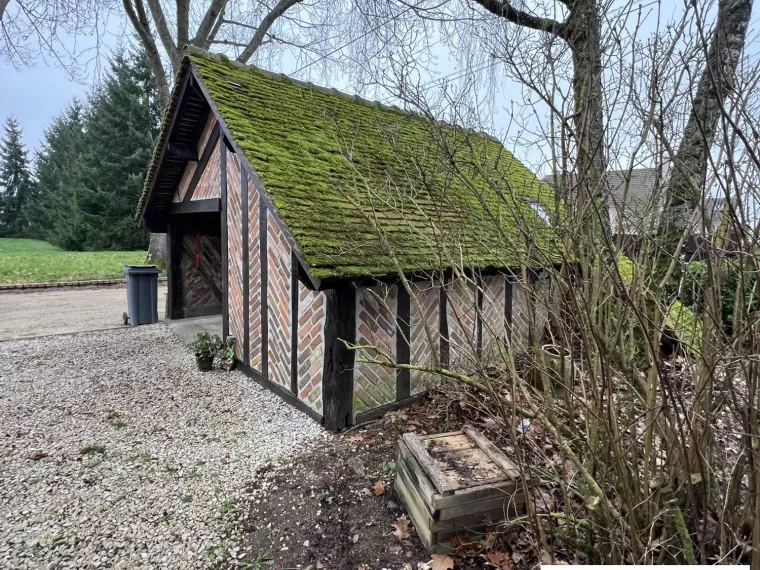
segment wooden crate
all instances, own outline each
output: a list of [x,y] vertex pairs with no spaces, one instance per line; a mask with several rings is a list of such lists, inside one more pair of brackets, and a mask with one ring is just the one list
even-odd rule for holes
[[495,445],[476,429],[466,426],[462,431],[424,436],[406,433],[399,442],[395,487],[422,541],[430,552],[447,552],[450,548],[450,540],[457,535],[478,536],[489,526],[525,513],[525,499],[518,469]]

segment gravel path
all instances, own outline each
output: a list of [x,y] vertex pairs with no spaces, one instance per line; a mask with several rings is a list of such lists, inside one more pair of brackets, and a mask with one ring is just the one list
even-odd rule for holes
[[312,445],[327,434],[313,421],[239,373],[198,373],[193,358],[161,324],[152,326],[0,343],[0,568],[178,568],[229,567],[242,552],[234,550],[246,498],[245,486],[255,475],[255,469],[271,459]]

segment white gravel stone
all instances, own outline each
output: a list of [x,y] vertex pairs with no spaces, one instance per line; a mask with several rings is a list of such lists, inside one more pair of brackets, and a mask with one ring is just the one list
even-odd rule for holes
[[245,514],[246,488],[258,466],[309,446],[328,436],[318,424],[238,372],[197,372],[193,357],[161,324],[129,329],[0,342],[0,568],[204,568],[235,546],[237,522]]

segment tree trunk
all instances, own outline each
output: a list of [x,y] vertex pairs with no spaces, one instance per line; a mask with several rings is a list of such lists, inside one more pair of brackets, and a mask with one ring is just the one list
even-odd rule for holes
[[579,217],[579,222],[594,229],[594,233],[604,232],[609,234],[609,218],[607,210],[605,178],[606,164],[604,133],[601,45],[601,25],[595,0],[576,0],[571,9],[565,38],[571,50],[573,61],[573,86],[575,113],[573,119],[577,147],[575,171],[571,186],[574,208]]
[[736,69],[743,49],[751,16],[753,0],[720,0],[716,27],[709,44],[705,69],[698,84],[692,107],[685,130],[673,163],[665,193],[665,207],[660,220],[659,233],[666,252],[674,252],[679,241],[686,230],[693,210],[699,204],[703,194],[709,155],[713,144],[726,97],[733,88]]

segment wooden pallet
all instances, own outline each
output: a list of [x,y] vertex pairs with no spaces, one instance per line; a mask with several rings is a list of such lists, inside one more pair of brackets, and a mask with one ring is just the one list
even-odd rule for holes
[[400,498],[407,508],[411,519],[422,541],[430,552],[447,552],[450,548],[450,540],[457,535],[477,536],[490,526],[523,514],[525,510],[525,498],[518,468],[495,445],[476,429],[466,426],[462,431],[424,436],[406,433],[399,442],[395,488]]

